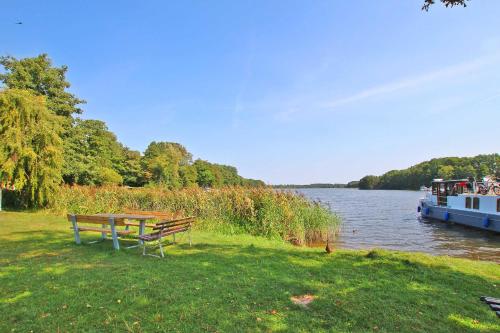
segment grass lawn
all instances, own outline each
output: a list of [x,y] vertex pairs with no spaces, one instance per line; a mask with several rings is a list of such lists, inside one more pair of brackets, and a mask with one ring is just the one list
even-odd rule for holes
[[[286,332],[500,332],[500,318],[478,299],[482,295],[500,296],[500,266],[492,263],[396,252],[376,251],[367,256],[368,251],[339,251],[327,256],[321,249],[297,248],[286,244],[248,236],[224,236],[199,232],[193,234],[194,247],[188,247],[186,235],[180,239],[179,244],[166,247],[166,259],[140,256],[140,249],[113,251],[110,241],[91,245],[75,245],[69,223],[64,218],[32,213],[0,212],[0,332],[98,332],[117,331],[146,332],[169,331],[192,332],[238,332],[281,331]],[[290,297],[305,294],[315,295],[314,301],[305,308],[292,303]],[[82,233],[82,240],[87,241],[98,238],[98,233]]]

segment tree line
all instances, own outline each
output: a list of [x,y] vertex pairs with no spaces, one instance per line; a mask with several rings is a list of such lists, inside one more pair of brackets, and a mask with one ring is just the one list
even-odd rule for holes
[[358,181],[352,181],[346,184],[338,183],[333,184],[331,183],[324,183],[302,184],[280,184],[272,185],[273,188],[282,189],[291,189],[312,188],[357,188],[358,186]]
[[194,161],[191,154],[182,144],[171,142],[151,142],[143,154],[130,149],[118,141],[116,135],[100,120],[82,119],[78,117],[83,111],[81,107],[86,102],[66,90],[71,86],[66,78],[67,66],[54,67],[51,60],[45,53],[36,57],[20,59],[8,56],[0,58],[0,63],[4,70],[0,74],[0,81],[2,85],[0,92],[0,188],[14,190],[20,201],[26,206],[42,206],[51,201],[60,184],[95,185],[159,186],[171,189],[195,186],[208,187],[216,187],[236,185],[249,186],[259,186],[264,185],[263,181],[243,178],[235,167],[212,163],[199,159]]
[[464,179],[471,176],[477,179],[481,179],[486,176],[493,175],[500,179],[500,155],[497,153],[486,155],[478,155],[474,157],[449,157],[432,159],[402,170],[394,170],[387,172],[380,176],[369,175],[362,178],[359,182],[359,189],[388,189],[417,190],[423,185],[429,186],[432,180],[437,178],[448,179]]

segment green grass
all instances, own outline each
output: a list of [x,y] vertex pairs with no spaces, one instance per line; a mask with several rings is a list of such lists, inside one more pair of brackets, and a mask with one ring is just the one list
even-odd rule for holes
[[[321,249],[297,248],[282,242],[244,235],[227,236],[200,232],[193,234],[194,246],[189,248],[184,237],[177,245],[167,246],[167,257],[162,260],[150,257],[141,257],[139,249],[113,251],[109,241],[92,245],[75,245],[68,222],[61,218],[43,214],[2,212],[0,218],[0,332],[65,332],[146,332],[169,331],[192,332],[266,332],[270,331],[297,332],[500,332],[500,319],[479,300],[480,295],[499,296],[500,268],[494,263],[377,250],[367,256],[368,251],[339,251],[327,256]],[[292,295],[313,294],[317,298],[305,309],[289,301]],[[85,234],[83,241],[97,238],[98,234]]]

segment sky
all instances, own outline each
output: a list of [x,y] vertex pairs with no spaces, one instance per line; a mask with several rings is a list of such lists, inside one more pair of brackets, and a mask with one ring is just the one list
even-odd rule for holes
[[393,169],[401,169],[431,158],[449,156],[469,156],[500,151],[500,0],[471,0],[466,8],[445,8],[438,3],[427,12],[420,11],[423,0],[291,1],[90,1],[17,1],[2,1],[0,15],[0,54],[23,58],[47,52],[56,66],[67,65],[71,92],[86,100],[83,118],[104,120],[124,145],[143,152],[151,141],[171,141],[181,143],[197,158],[235,166],[244,177],[261,179],[271,184],[288,183],[301,184],[319,182],[344,183],[371,174],[378,175]]

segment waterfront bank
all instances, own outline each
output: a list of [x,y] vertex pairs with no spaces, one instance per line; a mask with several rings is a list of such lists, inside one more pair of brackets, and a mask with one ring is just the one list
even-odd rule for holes
[[[0,331],[129,331],[133,332],[164,331],[238,331],[249,332],[270,331],[430,332],[494,332],[500,330],[500,324],[495,314],[478,300],[481,295],[499,295],[500,267],[495,263],[413,253],[387,251],[339,250],[328,256],[320,249],[293,246],[283,242],[245,235],[227,235],[199,232],[193,234],[194,247],[190,248],[181,238],[179,245],[168,246],[165,260],[140,256],[139,249],[115,252],[108,242],[92,245],[75,246],[69,224],[64,218],[42,214],[2,212],[0,216],[0,263],[0,314],[3,319],[0,323]],[[291,297],[311,294],[315,299],[306,307],[295,305]],[[84,241],[98,236],[86,235]]]

